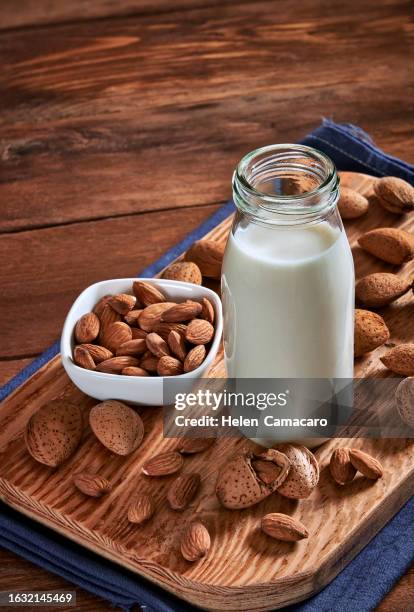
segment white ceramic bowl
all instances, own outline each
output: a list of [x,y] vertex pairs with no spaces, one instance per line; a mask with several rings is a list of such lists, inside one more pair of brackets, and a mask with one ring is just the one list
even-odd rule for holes
[[169,398],[164,397],[163,388],[164,377],[155,376],[145,377],[138,377],[110,374],[92,371],[80,367],[75,364],[72,357],[74,345],[74,327],[79,318],[84,314],[92,310],[101,297],[108,294],[131,293],[132,283],[137,280],[148,282],[160,288],[169,301],[176,302],[182,302],[187,299],[200,300],[204,297],[208,298],[214,306],[215,314],[215,334],[208,353],[203,363],[196,369],[191,372],[169,378],[180,379],[180,392],[190,392],[194,385],[195,379],[199,379],[206,375],[213,362],[218,350],[222,333],[223,320],[221,302],[216,293],[209,289],[198,285],[184,282],[160,279],[146,279],[128,278],[103,281],[90,286],[82,292],[71,307],[64,324],[61,340],[61,356],[63,365],[72,382],[82,391],[88,395],[100,400],[115,399],[138,405],[164,405],[170,403]]

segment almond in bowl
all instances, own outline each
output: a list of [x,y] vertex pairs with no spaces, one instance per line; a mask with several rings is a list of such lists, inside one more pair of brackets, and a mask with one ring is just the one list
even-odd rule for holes
[[206,375],[213,362],[219,347],[222,331],[222,316],[221,301],[215,292],[203,286],[180,281],[161,279],[138,279],[131,278],[105,281],[89,286],[74,303],[65,321],[61,342],[61,355],[64,368],[75,385],[83,392],[99,400],[114,399],[138,405],[161,405],[169,403],[164,396],[164,377],[173,377],[181,379],[180,392],[190,391],[194,384],[194,380]]

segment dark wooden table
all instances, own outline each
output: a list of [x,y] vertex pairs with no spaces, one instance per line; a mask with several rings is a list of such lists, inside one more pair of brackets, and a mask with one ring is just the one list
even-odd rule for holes
[[[63,320],[74,297],[87,285],[106,278],[134,275],[218,208],[230,196],[230,177],[237,160],[250,149],[269,143],[295,141],[317,125],[323,115],[362,126],[386,151],[414,163],[412,5],[406,0],[354,0],[347,2],[273,0],[254,2],[243,0],[139,0],[56,0],[2,0],[0,11],[1,96],[0,266],[0,384],[8,379],[58,338]],[[3,550],[0,554],[0,590],[33,587],[40,589],[70,588],[66,582]],[[413,609],[414,571],[413,567],[383,601],[380,611]],[[107,604],[78,589],[78,610],[107,610]]]

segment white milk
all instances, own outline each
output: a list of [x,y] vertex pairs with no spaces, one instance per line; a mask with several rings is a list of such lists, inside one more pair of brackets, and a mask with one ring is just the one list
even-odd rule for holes
[[333,228],[325,221],[308,227],[282,229],[249,223],[246,228],[237,227],[235,235],[230,234],[223,265],[223,298],[225,313],[225,348],[228,377],[309,378],[353,378],[353,260],[345,233]]
[[[284,229],[259,225],[251,222],[244,228],[239,225],[229,239],[224,258],[222,283],[224,315],[224,333],[226,364],[229,378],[353,378],[353,331],[354,275],[352,254],[344,231],[332,228],[325,220],[317,224]],[[307,439],[301,441],[311,447],[323,441],[318,439]],[[269,446],[275,441],[257,437],[256,442]],[[303,412],[305,416],[309,403],[303,400]]]

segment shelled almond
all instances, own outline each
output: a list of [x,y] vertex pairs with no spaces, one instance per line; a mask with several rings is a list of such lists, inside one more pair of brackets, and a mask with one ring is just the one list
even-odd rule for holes
[[[130,293],[121,293],[113,296],[107,295],[99,300],[92,312],[84,314],[75,325],[74,336],[76,343],[73,352],[73,360],[79,367],[108,374],[121,374],[127,376],[176,376],[192,371],[201,365],[205,359],[215,332],[214,323],[215,316],[213,304],[205,297],[200,302],[188,299],[180,303],[169,302],[159,288],[149,282],[135,280]],[[196,265],[189,262],[181,262],[187,272]],[[171,277],[180,268],[172,267]]]

